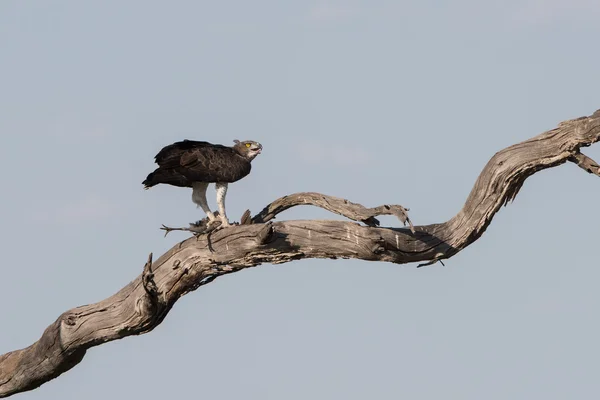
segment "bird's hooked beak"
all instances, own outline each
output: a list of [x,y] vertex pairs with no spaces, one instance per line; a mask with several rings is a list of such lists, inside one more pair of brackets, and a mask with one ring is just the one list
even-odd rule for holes
[[259,143],[257,143],[257,146],[255,150],[257,154],[260,154],[262,152],[263,146]]

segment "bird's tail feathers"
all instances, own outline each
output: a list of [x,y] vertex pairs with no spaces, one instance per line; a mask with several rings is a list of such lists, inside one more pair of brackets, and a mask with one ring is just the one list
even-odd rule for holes
[[189,180],[184,176],[174,170],[170,169],[157,168],[154,172],[150,173],[147,177],[142,183],[144,185],[144,189],[148,189],[160,183],[183,187],[190,186]]
[[154,176],[156,171],[151,173],[147,176],[147,178],[141,183],[144,185],[144,189],[147,190],[153,186],[155,186],[157,183],[154,182]]

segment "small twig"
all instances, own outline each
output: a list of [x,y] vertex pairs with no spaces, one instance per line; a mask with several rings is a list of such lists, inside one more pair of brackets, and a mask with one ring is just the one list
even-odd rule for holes
[[443,265],[441,266],[445,266],[445,265],[441,259],[437,258],[434,259],[428,262],[424,263],[418,264],[416,268],[419,268],[432,265],[438,262],[439,262]]
[[569,162],[570,161],[576,164],[587,172],[595,175],[600,176],[600,165],[595,161],[589,157],[579,152],[569,157]]

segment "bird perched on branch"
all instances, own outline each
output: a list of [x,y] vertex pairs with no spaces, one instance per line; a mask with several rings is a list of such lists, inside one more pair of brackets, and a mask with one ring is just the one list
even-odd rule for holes
[[206,197],[206,191],[209,183],[215,183],[217,204],[219,211],[218,217],[223,228],[230,225],[226,215],[225,204],[225,199],[229,183],[237,181],[248,175],[251,170],[251,162],[262,150],[262,145],[254,141],[244,141],[234,140],[235,145],[231,147],[200,141],[184,140],[165,147],[155,156],[155,161],[159,166],[156,170],[148,175],[146,179],[142,182],[146,189],[162,183],[180,187],[192,187],[192,201],[204,210],[208,218],[208,224],[215,222],[217,218],[210,209]]

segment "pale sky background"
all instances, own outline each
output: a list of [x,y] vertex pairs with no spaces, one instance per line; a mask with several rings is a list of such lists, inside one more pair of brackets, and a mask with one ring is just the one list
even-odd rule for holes
[[[231,144],[233,139],[261,141],[265,151],[254,161],[252,175],[230,187],[227,211],[234,221],[249,207],[254,213],[279,196],[300,191],[317,191],[373,206],[391,202],[408,206],[417,224],[446,221],[460,209],[482,167],[496,151],[555,127],[560,121],[593,113],[600,105],[599,2],[595,0],[425,1],[0,1],[0,168],[2,178],[0,249],[2,253],[0,353],[31,345],[64,310],[111,296],[140,273],[149,251],[158,256],[187,236],[175,233],[164,239],[160,224],[183,225],[200,217],[188,190],[162,186],[145,192],[140,182],[154,169],[153,157],[162,146],[184,138]],[[445,264],[426,268],[351,260],[308,260],[276,266],[266,265],[221,278],[182,299],[154,332],[92,348],[79,366],[32,392],[16,395],[20,399],[346,399],[600,399],[598,227],[600,223],[600,180],[569,163],[530,177],[513,205],[502,209],[481,239]],[[280,215],[280,219],[339,218],[316,208],[299,208]],[[599,144],[584,152],[600,161]],[[393,218],[382,218],[385,225],[399,226]],[[214,207],[214,189],[208,199]]]

